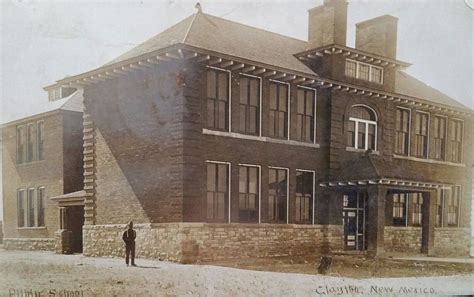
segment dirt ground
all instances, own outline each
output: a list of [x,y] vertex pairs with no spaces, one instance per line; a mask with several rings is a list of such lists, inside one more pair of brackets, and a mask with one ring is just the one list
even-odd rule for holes
[[[416,277],[448,275],[459,275],[470,274],[474,272],[474,264],[452,263],[421,261],[386,259],[381,259],[375,260],[359,255],[332,255],[332,265],[329,271],[328,275],[355,278],[366,278],[381,277],[385,278],[408,277]],[[318,274],[317,269],[320,259],[315,257],[287,257],[283,258],[255,259],[246,259],[209,262],[205,264],[261,271],[281,272],[311,274]]]
[[[240,261],[231,265],[253,270],[238,269],[213,265],[229,265],[225,263],[191,265],[182,265],[174,263],[137,259],[138,267],[126,267],[122,258],[93,258],[80,255],[60,255],[49,252],[0,251],[0,296],[59,296],[63,297],[102,296],[264,296],[430,296],[474,293],[474,273],[471,266],[439,264],[427,264],[423,267],[397,261],[379,263],[378,277],[372,278],[370,274],[376,265],[362,258],[352,257],[335,258],[334,267],[330,275],[314,275],[316,266],[307,259],[287,259]],[[391,274],[389,265],[393,265],[393,274],[400,275],[403,266],[408,266],[404,271],[418,277],[381,278],[380,270],[389,277]],[[442,273],[454,275],[422,277],[419,276]],[[363,278],[353,278],[348,276],[355,276]],[[257,269],[270,271],[255,271]]]

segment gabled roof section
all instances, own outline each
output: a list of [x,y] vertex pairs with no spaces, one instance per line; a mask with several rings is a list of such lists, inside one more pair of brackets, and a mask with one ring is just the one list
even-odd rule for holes
[[295,53],[303,51],[306,47],[308,42],[242,24],[221,18],[199,12],[188,17],[182,21],[155,36],[103,66],[108,66],[141,56],[166,47],[180,43],[202,49],[220,53],[245,59],[264,63],[270,65],[302,72],[315,75],[310,69],[293,56]]
[[58,100],[53,101],[49,101],[43,105],[39,110],[32,114],[25,113],[16,115],[10,118],[7,118],[5,122],[1,123],[3,127],[4,126],[33,117],[43,115],[50,112],[62,110],[66,111],[79,112],[83,112],[83,90],[78,90],[66,97]]
[[395,92],[404,95],[418,98],[422,98],[433,102],[443,104],[460,108],[465,109],[470,109],[452,98],[437,90],[431,87],[419,80],[403,71],[396,71]]

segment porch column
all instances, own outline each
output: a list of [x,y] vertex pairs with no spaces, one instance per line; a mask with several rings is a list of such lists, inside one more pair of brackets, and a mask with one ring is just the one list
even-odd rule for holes
[[384,252],[384,238],[385,216],[385,202],[387,193],[387,189],[385,186],[381,186],[369,186],[367,191],[368,193],[368,204],[367,231],[367,249],[368,255],[374,257],[381,256]]
[[436,190],[428,192],[423,192],[422,216],[422,243],[421,252],[430,256],[434,256],[434,244],[436,217]]

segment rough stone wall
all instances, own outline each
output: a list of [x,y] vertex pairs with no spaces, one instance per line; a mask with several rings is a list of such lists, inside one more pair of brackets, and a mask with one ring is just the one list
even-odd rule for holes
[[[287,256],[316,254],[324,252],[324,248],[329,246],[331,250],[341,249],[343,244],[342,230],[340,226],[307,225],[231,224],[183,223],[170,223],[166,224],[139,224],[135,226],[137,234],[136,249],[137,258],[163,259],[185,263],[200,261],[235,258]],[[124,246],[121,236],[126,229],[125,225],[90,225],[84,227],[83,233],[84,239],[84,256],[107,256],[122,257],[124,253]]]
[[4,248],[7,250],[35,250],[54,251],[55,247],[55,239],[51,238],[4,238]]
[[[422,227],[400,227],[386,226],[384,232],[384,241],[385,251],[390,252],[416,253],[417,254],[421,253],[421,245]],[[436,242],[436,236],[435,239]]]
[[435,256],[464,256],[468,257],[470,253],[470,228],[435,228],[435,241],[434,245],[435,249]]

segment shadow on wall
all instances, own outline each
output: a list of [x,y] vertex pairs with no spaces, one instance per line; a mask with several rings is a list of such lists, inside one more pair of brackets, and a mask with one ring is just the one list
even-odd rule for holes
[[86,98],[86,107],[90,113],[107,146],[124,175],[147,216],[152,222],[180,220],[180,216],[173,219],[174,211],[166,207],[174,207],[179,208],[179,201],[166,202],[162,199],[180,195],[179,178],[177,168],[179,169],[180,145],[182,141],[182,130],[180,118],[181,114],[179,110],[184,100],[182,89],[177,81],[178,69],[173,64],[158,70],[141,73],[132,73],[125,79],[121,79],[98,85],[90,89]]

